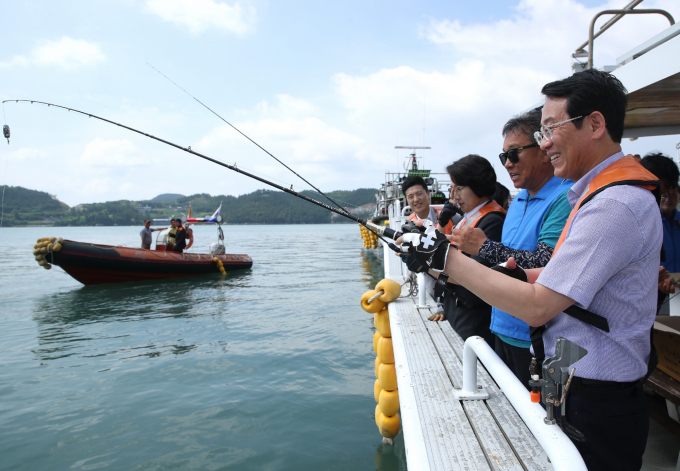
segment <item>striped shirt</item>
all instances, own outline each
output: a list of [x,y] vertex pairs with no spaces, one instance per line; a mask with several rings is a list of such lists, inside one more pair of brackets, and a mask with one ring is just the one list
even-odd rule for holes
[[[547,323],[543,338],[547,357],[554,355],[556,337],[563,337],[588,350],[588,354],[575,364],[577,377],[592,379],[623,382],[634,381],[646,375],[650,344],[650,332],[656,312],[658,273],[662,240],[662,227],[657,203],[651,192],[640,187],[622,185],[611,187],[601,192],[579,210],[573,220],[563,244],[539,276],[537,283],[573,299],[577,305],[607,318],[611,331],[607,333],[561,313]],[[569,203],[573,207],[587,190],[589,184],[601,171],[624,156],[620,151],[599,164],[573,185],[568,194]]]

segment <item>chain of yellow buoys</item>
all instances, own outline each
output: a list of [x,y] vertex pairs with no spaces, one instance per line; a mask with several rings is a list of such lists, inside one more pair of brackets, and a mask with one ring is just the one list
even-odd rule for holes
[[52,265],[47,262],[45,255],[50,252],[57,252],[62,249],[63,239],[54,237],[46,237],[38,239],[37,242],[34,246],[33,254],[38,264],[46,269],[51,269]]
[[387,304],[398,298],[401,293],[401,286],[395,281],[388,279],[384,279],[376,285],[375,290],[371,290],[364,293],[361,299],[361,305],[367,312],[375,314],[374,323],[376,330],[373,340],[373,347],[376,354],[375,368],[376,380],[374,386],[374,397],[377,403],[375,414],[376,423],[382,436],[391,440],[398,434],[401,424],[398,412],[400,406],[399,402],[396,372]]
[[226,272],[223,266],[223,263],[220,259],[216,257],[214,257],[213,260],[216,264],[223,276],[224,275],[226,274]]
[[370,248],[377,249],[378,247],[378,240],[377,236],[374,232],[370,231],[363,225],[359,224],[362,240],[363,238],[364,247],[367,249],[372,249]]

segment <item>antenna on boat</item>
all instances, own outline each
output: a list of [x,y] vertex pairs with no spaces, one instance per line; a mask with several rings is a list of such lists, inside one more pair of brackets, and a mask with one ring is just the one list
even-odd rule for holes
[[418,167],[416,154],[416,150],[420,150],[423,149],[428,150],[432,147],[416,146],[395,146],[395,149],[409,149],[413,151],[410,155],[410,159],[409,164],[410,162],[411,167],[410,169],[405,167],[405,170],[410,171],[408,170],[417,171]]
[[255,145],[290,171],[310,186],[341,210],[347,212],[344,208],[296,172],[244,133],[222,117],[179,85],[149,63],[147,61],[147,64],[161,75],[212,113],[225,123],[228,125]]

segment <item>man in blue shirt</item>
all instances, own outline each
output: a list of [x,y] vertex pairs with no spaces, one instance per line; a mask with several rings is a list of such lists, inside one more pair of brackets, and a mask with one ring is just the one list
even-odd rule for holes
[[[536,110],[511,118],[503,127],[504,145],[500,159],[516,188],[522,189],[512,202],[504,223],[501,242],[490,241],[480,229],[463,228],[454,231],[452,238],[454,243],[465,252],[477,255],[494,264],[505,262],[509,257],[514,257],[519,265],[525,269],[542,267],[547,264],[571,210],[566,194],[574,182],[554,176],[554,169],[545,151],[540,148],[534,139],[534,133],[541,128],[541,111]],[[528,324],[494,307],[492,311],[491,330],[496,336],[495,351],[527,389],[530,376],[529,370],[532,356],[530,350],[531,344]]]

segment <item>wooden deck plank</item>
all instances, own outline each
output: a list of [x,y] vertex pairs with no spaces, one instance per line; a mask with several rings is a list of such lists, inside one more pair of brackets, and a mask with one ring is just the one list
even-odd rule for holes
[[421,413],[421,427],[428,432],[423,434],[432,442],[428,444],[433,454],[430,465],[432,469],[490,469],[487,461],[461,405],[453,396],[451,383],[427,332],[422,323],[413,303],[409,298],[390,304],[390,312],[391,322],[398,322],[402,333],[414,384],[418,397],[418,406]]
[[[490,411],[498,423],[525,467],[529,470],[551,470],[552,466],[548,462],[546,454],[526,425],[519,416],[503,393],[483,367],[478,367],[478,383],[487,390],[490,396],[485,402]],[[453,330],[448,322],[442,322],[440,326],[442,332],[449,342],[461,365],[462,365],[463,350],[464,342],[457,333]],[[462,368],[458,379],[457,388],[462,384]]]
[[[499,427],[499,425],[484,401],[463,401],[462,404],[491,465],[493,469],[518,471],[524,469],[507,438]],[[427,329],[453,384],[457,387],[462,386],[462,364],[449,344],[438,323],[427,321],[427,315],[421,312],[422,319]]]

